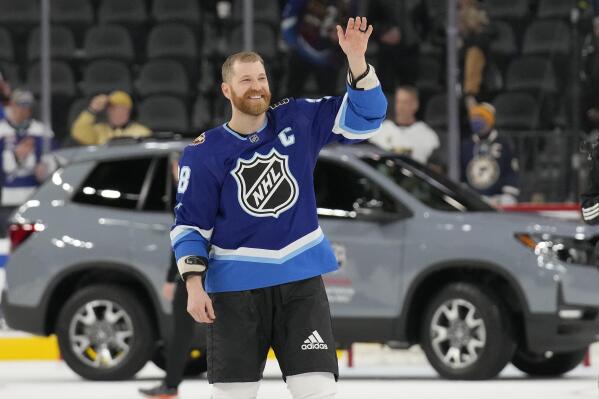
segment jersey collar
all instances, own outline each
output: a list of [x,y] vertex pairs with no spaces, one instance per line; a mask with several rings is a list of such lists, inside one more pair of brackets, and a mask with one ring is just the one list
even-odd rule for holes
[[229,133],[234,137],[240,140],[248,140],[248,137],[252,135],[253,134],[258,134],[262,132],[267,127],[268,123],[268,115],[267,115],[262,126],[255,132],[253,133],[244,135],[234,130],[228,126],[228,122],[223,124],[222,127]]

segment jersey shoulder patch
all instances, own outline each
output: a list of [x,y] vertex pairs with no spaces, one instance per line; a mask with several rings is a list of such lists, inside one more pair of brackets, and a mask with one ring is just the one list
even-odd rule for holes
[[275,109],[284,105],[289,104],[290,100],[289,98],[285,98],[281,100],[274,104],[270,105],[270,109],[274,110]]
[[204,132],[201,134],[192,141],[190,145],[194,146],[202,144],[206,141],[206,133]]

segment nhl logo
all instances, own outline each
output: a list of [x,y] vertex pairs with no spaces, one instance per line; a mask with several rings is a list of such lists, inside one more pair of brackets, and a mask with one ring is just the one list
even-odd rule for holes
[[297,200],[299,192],[299,188],[296,180],[290,172],[288,162],[288,156],[279,154],[274,148],[266,155],[255,153],[253,157],[248,160],[238,159],[236,167],[231,173],[237,182],[238,188],[238,201],[245,212],[256,217],[267,217],[271,216],[276,218],[282,213],[291,208]]

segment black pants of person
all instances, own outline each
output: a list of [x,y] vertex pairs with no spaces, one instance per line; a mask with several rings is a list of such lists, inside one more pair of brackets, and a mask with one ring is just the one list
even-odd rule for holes
[[274,286],[243,291],[210,293],[216,317],[214,323],[208,326],[207,358],[208,364],[208,379],[211,384],[218,383],[256,382],[262,379],[269,349],[273,349],[285,380],[289,376],[313,372],[331,373],[337,378],[339,374],[329,304],[321,275],[307,279]]
[[336,95],[336,91],[339,71],[343,68],[334,68],[330,66],[322,66],[314,65],[293,52],[289,58],[287,89],[286,96],[299,98],[305,95],[304,87],[311,74],[315,76],[318,89],[320,95]]
[[166,360],[166,372],[165,385],[170,388],[177,388],[182,381],[186,365],[189,358],[189,354],[194,333],[195,322],[187,311],[187,301],[188,297],[186,287],[182,281],[178,280],[176,286],[174,297],[172,304],[172,315],[173,321],[171,335],[167,341]]

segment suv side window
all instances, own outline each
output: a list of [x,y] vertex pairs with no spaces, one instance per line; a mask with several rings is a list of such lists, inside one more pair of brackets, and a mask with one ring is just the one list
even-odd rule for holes
[[148,170],[153,158],[138,158],[134,159],[107,161],[99,163],[81,185],[73,198],[74,202],[86,204],[112,207],[126,209],[135,209],[138,203],[143,184]]
[[360,208],[376,208],[388,213],[397,213],[397,206],[394,200],[375,183],[365,176],[354,170],[340,164],[334,162],[323,160],[319,160],[315,169],[314,179],[317,207],[332,210],[340,210],[348,212],[353,212]]
[[148,211],[166,211],[169,200],[168,194],[170,194],[167,190],[167,185],[172,184],[167,174],[168,168],[168,163],[166,157],[157,158],[154,168],[149,189],[143,205],[143,210]]

